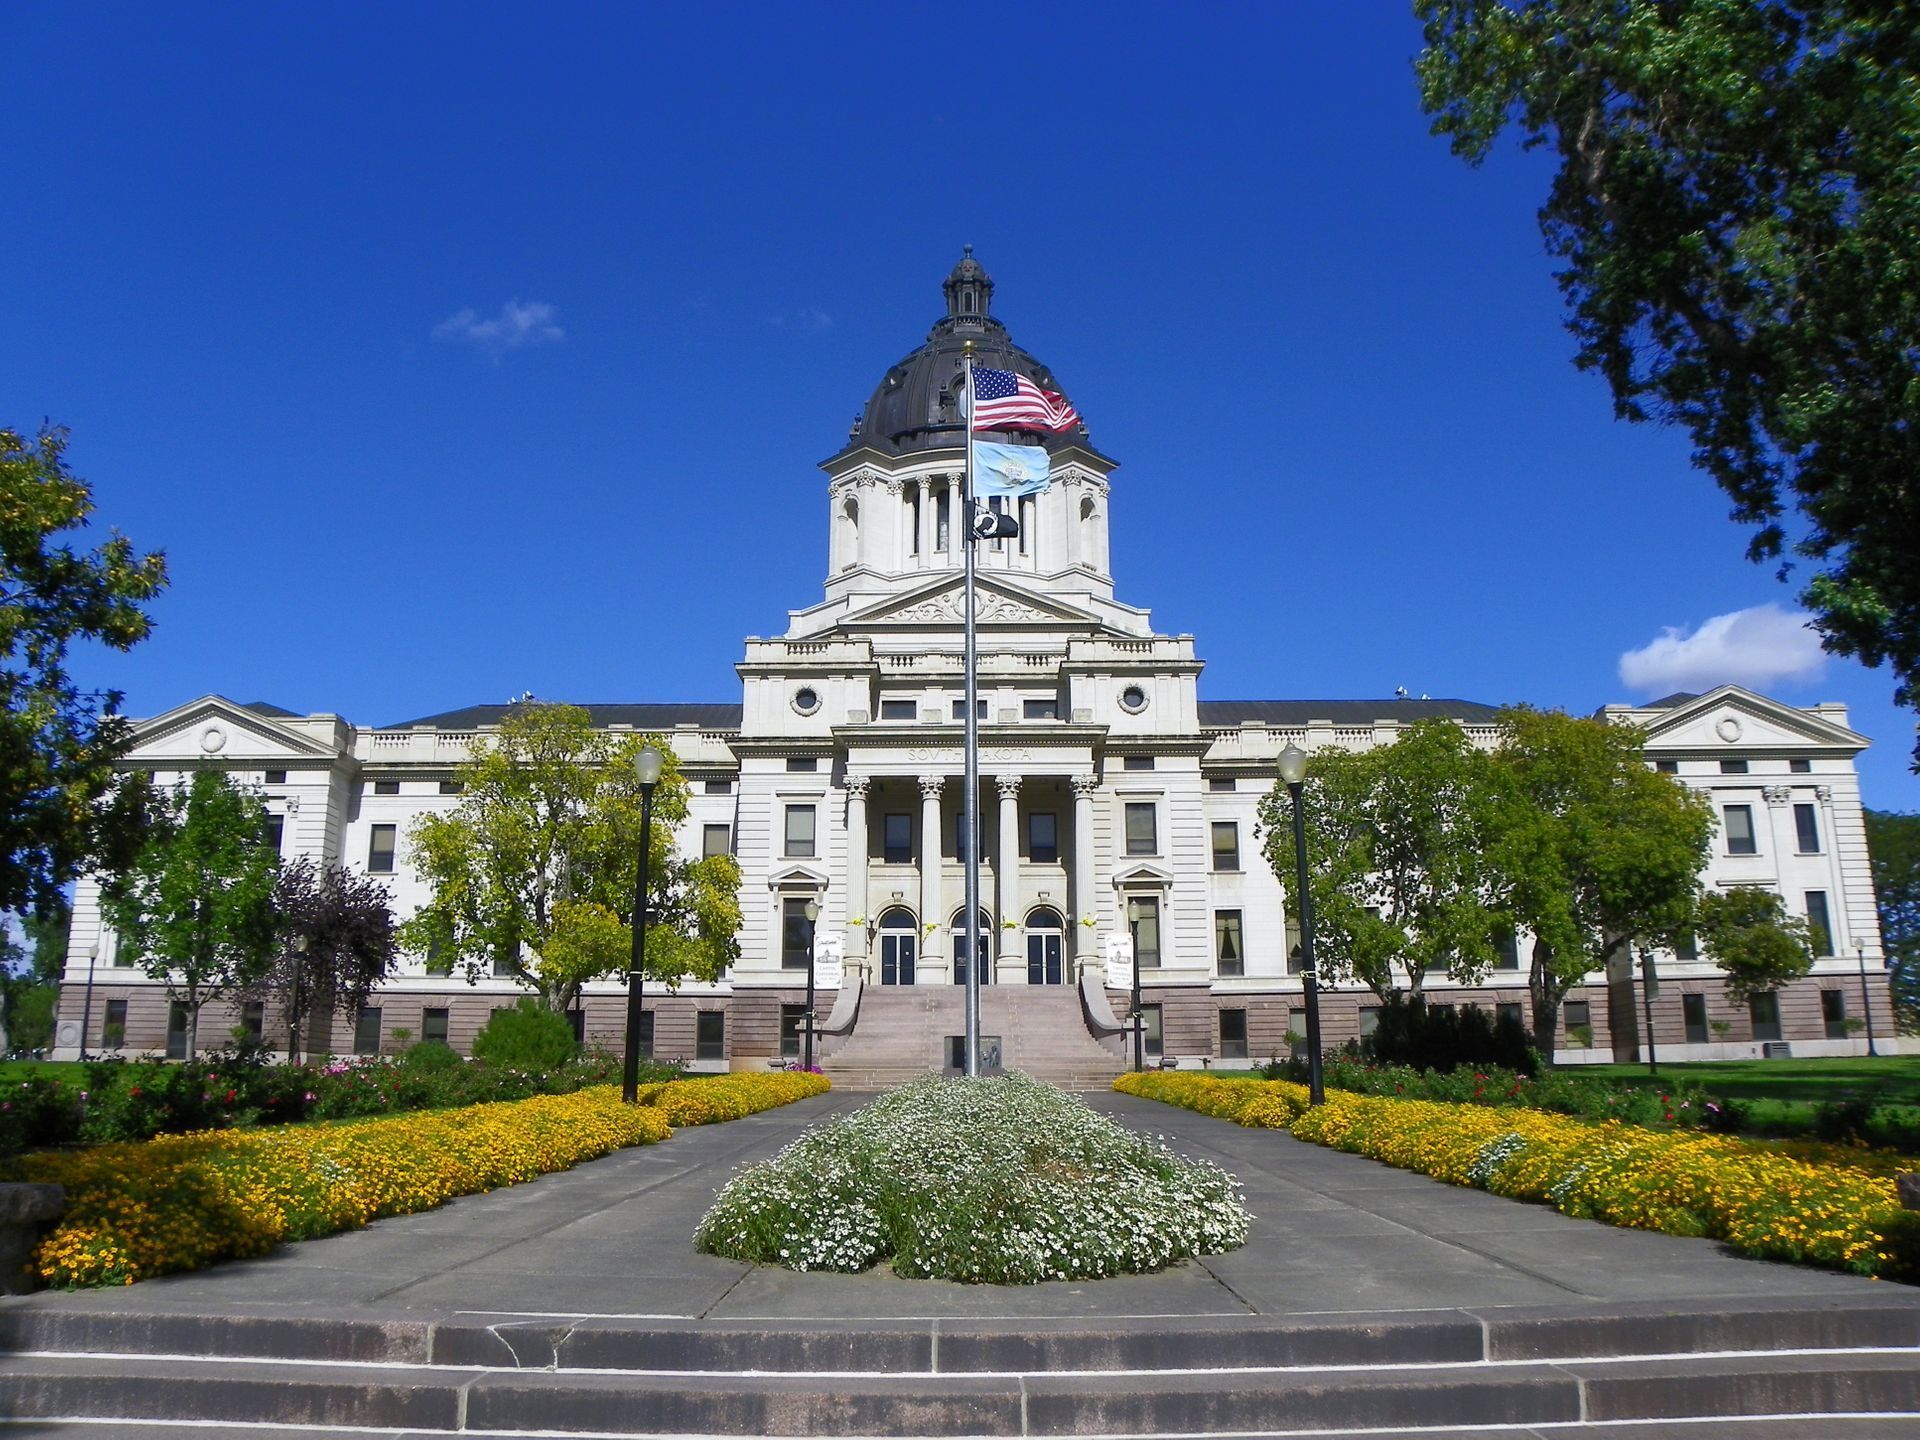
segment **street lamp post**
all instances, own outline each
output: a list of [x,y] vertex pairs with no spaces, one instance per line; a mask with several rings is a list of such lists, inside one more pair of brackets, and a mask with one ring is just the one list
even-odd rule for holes
[[1134,1031],[1134,1071],[1144,1071],[1144,1013],[1141,983],[1139,944],[1140,907],[1138,899],[1128,901],[1128,915],[1132,957],[1131,1019]]
[[1652,1004],[1659,992],[1659,982],[1655,969],[1653,952],[1650,946],[1641,946],[1643,1009],[1647,1039],[1649,1075],[1657,1075],[1657,1053],[1654,1034]]
[[804,1017],[803,1068],[810,1074],[814,1068],[815,951],[817,922],[821,909],[818,899],[814,898],[805,902],[804,911],[809,925],[807,955],[807,985]]
[[1867,1056],[1872,1057],[1878,1056],[1874,1034],[1868,973],[1865,965],[1864,946],[1856,945],[1867,1038]]
[[88,1060],[88,1040],[95,971],[100,950],[100,943],[97,938],[91,943],[88,954],[89,964],[83,1006],[83,1016],[79,1055],[80,1060],[84,1062]]
[[1289,742],[1279,756],[1279,772],[1291,795],[1301,935],[1302,973],[1307,1029],[1310,1105],[1319,1106],[1325,1101],[1322,1067],[1322,1050],[1313,928],[1313,915],[1307,863],[1303,792],[1307,755],[1297,746]]
[[642,790],[642,825],[638,855],[631,956],[628,977],[627,1011],[622,1098],[625,1103],[636,1104],[638,1083],[639,1033],[642,1018],[645,950],[645,931],[648,918],[648,873],[653,795],[663,767],[663,757],[657,749],[648,744],[634,758],[634,769]]

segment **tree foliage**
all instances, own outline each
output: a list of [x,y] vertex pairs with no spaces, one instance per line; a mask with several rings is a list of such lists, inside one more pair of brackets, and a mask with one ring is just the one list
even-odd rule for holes
[[[1483,977],[1495,960],[1495,942],[1505,923],[1490,907],[1484,858],[1490,843],[1493,790],[1490,764],[1453,721],[1433,720],[1414,723],[1391,745],[1355,753],[1326,751],[1315,757],[1302,791],[1307,814],[1309,879],[1314,911],[1316,964],[1330,977],[1357,979],[1384,998],[1402,982],[1417,996],[1428,973],[1443,973],[1469,984]],[[1262,804],[1261,818],[1267,854],[1296,914],[1298,889],[1290,794],[1278,786]]]
[[13,430],[0,429],[0,700],[0,910],[27,911],[53,905],[61,887],[115,838],[107,831],[124,813],[98,805],[113,785],[113,761],[127,743],[128,727],[118,712],[121,693],[83,691],[66,671],[69,647],[80,641],[126,650],[146,637],[151,624],[143,606],[163,588],[167,574],[161,554],[137,555],[128,540],[114,533],[94,551],[77,550],[65,533],[85,527],[94,507],[86,484],[71,474],[64,461],[65,432],[49,429],[30,442]]
[[[641,833],[642,794],[632,761],[649,739],[643,736],[616,737],[594,729],[587,712],[576,707],[530,702],[508,712],[493,743],[461,770],[463,800],[451,813],[419,817],[410,832],[410,865],[431,886],[431,899],[401,927],[402,944],[463,970],[471,982],[497,967],[528,985],[551,1010],[569,1009],[584,981],[622,970],[629,964],[636,864]],[[672,831],[688,814],[688,791],[669,746],[654,740],[667,761],[654,795],[651,834],[647,837],[650,885],[646,962],[648,977],[671,987],[688,978],[711,980],[738,957],[739,869],[731,855],[689,859],[673,851]]]
[[1788,913],[1779,894],[1757,886],[1736,886],[1724,891],[1703,893],[1698,900],[1693,924],[1702,950],[1726,972],[1726,991],[1736,1002],[1745,1003],[1754,995],[1770,992],[1810,972],[1815,959],[1810,928],[1806,920]]
[[1646,764],[1639,730],[1598,720],[1513,706],[1499,715],[1503,736],[1494,756],[1500,783],[1494,845],[1490,857],[1496,905],[1534,936],[1529,972],[1535,1047],[1551,1055],[1559,1008],[1567,993],[1593,971],[1605,969],[1636,938],[1668,944],[1689,930],[1714,823],[1710,803]]
[[1734,519],[1752,527],[1751,558],[1802,557],[1814,565],[1802,595],[1829,649],[1893,668],[1898,703],[1920,703],[1920,403],[1920,273],[1912,259],[1920,221],[1920,6],[1892,0],[1416,0],[1428,45],[1417,63],[1424,105],[1457,153],[1477,164],[1508,125],[1559,161],[1539,222],[1560,270],[1579,365],[1605,376],[1621,417],[1678,423],[1692,436],[1696,460],[1732,498]]
[[106,876],[102,889],[103,912],[125,942],[133,947],[146,974],[165,982],[169,994],[188,1005],[188,1058],[196,1052],[199,1012],[208,999],[255,984],[272,958],[275,932],[273,901],[278,859],[268,835],[266,812],[257,794],[237,788],[219,771],[199,771],[188,786],[154,797],[145,840],[126,872]]
[[1871,870],[1877,899],[1883,949],[1891,974],[1892,989],[1902,1031],[1911,1033],[1920,1028],[1920,813],[1865,811]]
[[339,865],[320,867],[304,855],[280,867],[273,889],[274,941],[265,969],[244,987],[247,995],[276,1003],[288,1037],[287,1056],[296,1062],[303,1053],[305,1033],[314,1015],[334,1011],[354,1015],[392,970],[397,954],[396,929],[384,884]]
[[57,892],[50,903],[22,918],[24,946],[15,943],[10,935],[0,934],[0,1053],[11,1047],[32,1052],[51,1046],[60,979],[66,958],[71,909],[65,895]]

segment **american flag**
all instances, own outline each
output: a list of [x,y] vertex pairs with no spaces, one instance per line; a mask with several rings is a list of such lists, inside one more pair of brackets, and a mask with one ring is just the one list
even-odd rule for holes
[[1043,390],[1027,377],[1003,370],[976,368],[973,372],[974,402],[972,427],[974,431],[1002,430],[1012,428],[1038,428],[1056,431],[1067,431],[1081,424],[1077,410],[1060,394]]

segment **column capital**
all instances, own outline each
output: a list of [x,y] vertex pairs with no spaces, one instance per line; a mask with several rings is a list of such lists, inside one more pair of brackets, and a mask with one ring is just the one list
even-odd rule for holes
[[1023,776],[1016,774],[1000,774],[995,777],[995,783],[1003,800],[1009,800],[1017,798],[1022,784]]
[[1762,791],[1763,797],[1770,806],[1778,807],[1787,804],[1792,796],[1789,788],[1785,786],[1765,786]]
[[1101,784],[1099,777],[1091,774],[1073,776],[1070,782],[1076,797],[1090,799],[1099,791]]
[[918,784],[923,800],[938,800],[944,791],[946,777],[939,775],[923,775],[918,778]]
[[1821,802],[1826,803],[1830,803],[1832,799],[1832,790],[1830,786],[1817,786],[1815,790],[1816,798]]
[[864,774],[849,774],[844,779],[844,786],[851,798],[865,801],[868,794],[871,782],[871,777]]

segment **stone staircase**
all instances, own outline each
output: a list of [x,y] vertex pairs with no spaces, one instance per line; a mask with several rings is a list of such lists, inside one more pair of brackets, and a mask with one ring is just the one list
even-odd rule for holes
[[[964,1033],[964,989],[959,985],[866,986],[855,1027],[823,1056],[821,1067],[838,1089],[860,1091],[881,1089],[947,1070],[948,1037]],[[1084,1023],[1078,991],[1068,986],[989,985],[981,991],[981,1034],[1001,1038],[1003,1066],[1069,1090],[1105,1090],[1125,1067],[1120,1055],[1095,1038]]]
[[317,1440],[323,1435],[647,1436],[1343,1436],[1353,1440],[1452,1434],[1462,1440],[1576,1435],[1641,1440],[1678,1435],[1756,1440],[1879,1440],[1920,1435],[1920,1306],[1893,1292],[1887,1301],[1615,1306],[1610,1309],[1455,1310],[1313,1317],[1216,1316],[1063,1320],[732,1321],[339,1313],[315,1307],[249,1307],[249,1314],[127,1313],[52,1300],[0,1307],[0,1434],[129,1440],[153,1434]]

